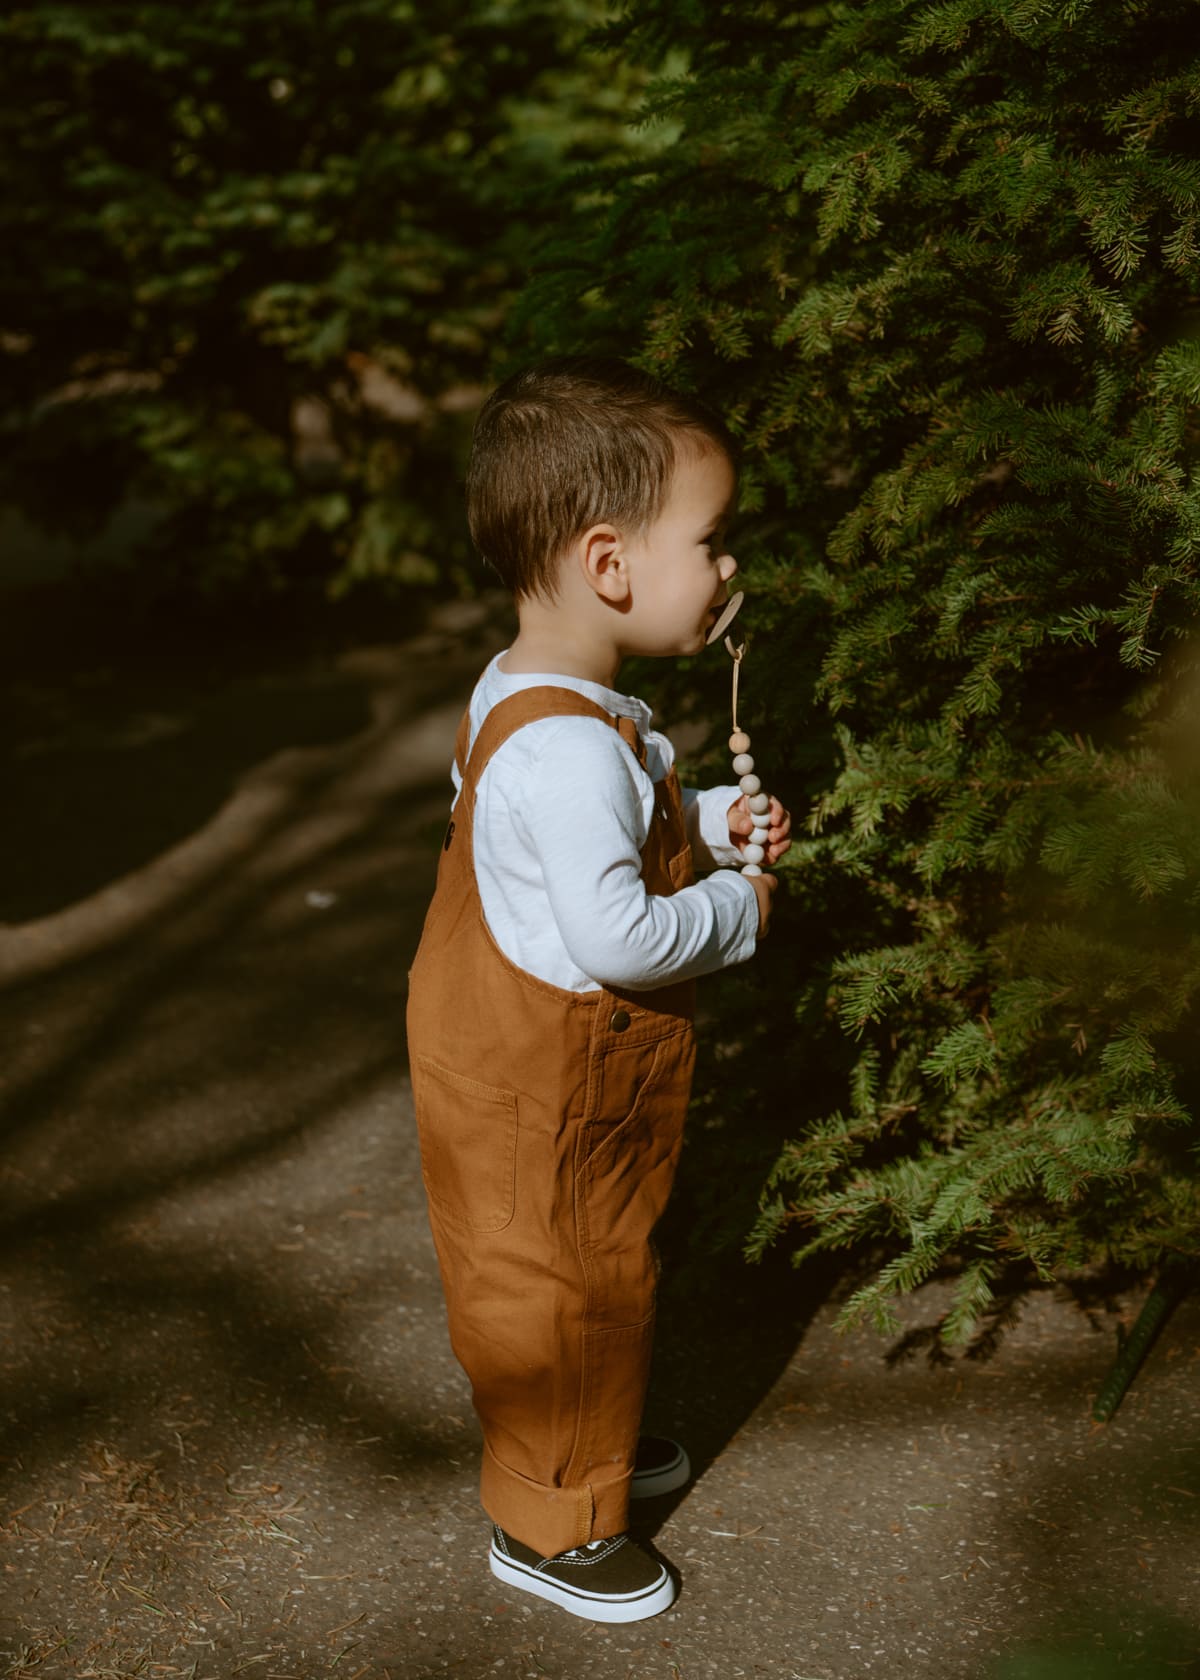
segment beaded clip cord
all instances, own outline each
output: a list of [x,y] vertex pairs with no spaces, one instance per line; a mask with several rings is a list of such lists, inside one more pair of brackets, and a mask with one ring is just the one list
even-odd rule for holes
[[[763,790],[761,780],[754,772],[754,760],[749,751],[751,743],[749,734],[738,726],[738,694],[740,667],[748,647],[745,640],[736,646],[731,636],[725,635],[725,646],[733,661],[732,682],[732,731],[729,741],[733,770],[738,777],[740,790],[746,797],[754,826],[743,852],[744,862],[740,872],[749,876],[761,875],[768,844],[770,798]],[[738,591],[730,600],[707,639],[710,646],[727,630],[740,609],[745,595]]]

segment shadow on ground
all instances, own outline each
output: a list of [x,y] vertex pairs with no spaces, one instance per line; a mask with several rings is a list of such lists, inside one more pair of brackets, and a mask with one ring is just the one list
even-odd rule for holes
[[115,878],[127,876],[201,828],[228,799],[243,773],[280,750],[336,743],[362,731],[367,724],[367,695],[360,684],[330,675],[321,680],[280,677],[234,683],[211,692],[131,695],[117,672],[108,672],[80,683],[65,709],[42,689],[26,688],[16,721],[25,725],[5,762],[7,865],[0,886],[0,922],[18,924],[47,916],[91,894]]

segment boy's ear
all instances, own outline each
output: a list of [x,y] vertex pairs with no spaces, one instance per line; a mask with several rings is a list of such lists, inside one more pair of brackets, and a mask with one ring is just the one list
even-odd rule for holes
[[615,526],[605,523],[591,527],[580,536],[576,550],[580,566],[586,581],[595,593],[605,600],[619,604],[625,600],[630,589],[622,535]]

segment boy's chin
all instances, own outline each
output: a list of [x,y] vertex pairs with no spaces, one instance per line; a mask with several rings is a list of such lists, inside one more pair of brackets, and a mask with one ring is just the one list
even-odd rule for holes
[[664,641],[649,645],[628,648],[627,652],[632,656],[653,657],[677,657],[692,656],[703,651],[707,644],[706,627],[698,627],[690,636],[682,637],[671,643]]
[[689,638],[682,638],[671,646],[664,646],[657,651],[664,657],[691,657],[705,650],[706,643],[706,637],[702,629]]

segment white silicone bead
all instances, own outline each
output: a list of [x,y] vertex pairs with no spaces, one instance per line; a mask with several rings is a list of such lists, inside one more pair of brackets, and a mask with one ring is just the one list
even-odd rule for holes
[[763,872],[759,865],[754,863],[748,863],[742,868],[741,873],[745,876],[761,876]]
[[769,835],[769,826],[756,826],[752,830],[748,838],[750,843],[762,845],[767,842]]
[[743,753],[748,751],[751,743],[749,735],[743,731],[738,730],[731,734],[728,744],[731,753]]
[[739,784],[742,793],[751,796],[760,794],[762,786],[760,778],[753,774],[745,774],[740,777]]
[[759,844],[749,843],[743,849],[743,856],[749,864],[761,864],[766,856],[763,846]]
[[735,773],[740,776],[747,774],[754,770],[754,758],[748,753],[743,752],[735,755],[732,761],[732,767]]
[[770,808],[770,798],[766,793],[756,792],[749,797],[748,802],[751,813],[768,813]]

